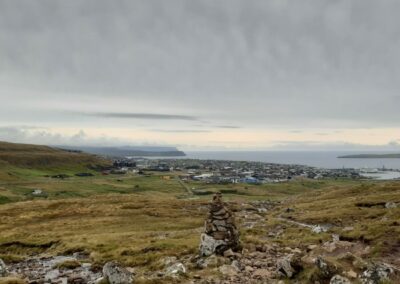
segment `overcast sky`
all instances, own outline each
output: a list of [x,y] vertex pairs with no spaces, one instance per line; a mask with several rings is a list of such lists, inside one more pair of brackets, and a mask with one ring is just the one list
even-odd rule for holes
[[171,144],[186,149],[208,149],[212,148],[249,149],[276,147],[306,148],[311,147],[342,147],[346,145],[377,145],[381,147],[399,147],[400,139],[400,0],[331,0],[275,1],[161,0],[123,1],[95,0],[75,1],[49,0],[0,0],[0,140],[50,144]]

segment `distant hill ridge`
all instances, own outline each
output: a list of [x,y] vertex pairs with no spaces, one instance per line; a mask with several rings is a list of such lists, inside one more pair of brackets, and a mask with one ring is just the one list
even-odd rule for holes
[[394,153],[390,154],[364,154],[346,155],[340,156],[337,158],[362,158],[366,159],[381,158],[400,158],[400,153]]
[[71,151],[81,151],[93,154],[105,156],[110,157],[118,157],[120,158],[129,156],[142,157],[162,157],[183,156],[187,155],[183,151],[179,151],[176,147],[162,146],[129,146],[107,147],[83,146],[56,146],[60,148]]
[[110,161],[104,159],[94,155],[85,153],[68,151],[52,147],[40,145],[24,144],[20,144],[0,141],[0,166],[12,166],[24,168],[39,168],[37,169],[45,168],[69,168],[74,167],[85,168],[89,167],[94,168],[102,167],[110,165]]

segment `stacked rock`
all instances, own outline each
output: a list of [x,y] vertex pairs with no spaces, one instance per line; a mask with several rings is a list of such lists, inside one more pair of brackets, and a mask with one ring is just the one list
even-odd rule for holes
[[234,251],[238,251],[240,248],[239,233],[235,224],[235,220],[232,212],[227,208],[226,204],[222,200],[222,196],[220,192],[214,195],[212,203],[210,205],[210,211],[206,220],[205,225],[205,235],[207,236],[202,236],[202,243],[207,239],[209,243],[212,237],[214,244],[212,250],[218,254],[223,254],[224,251],[231,249]]

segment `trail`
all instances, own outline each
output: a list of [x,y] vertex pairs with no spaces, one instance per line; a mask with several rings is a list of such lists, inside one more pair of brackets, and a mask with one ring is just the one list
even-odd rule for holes
[[317,233],[326,232],[329,230],[330,226],[326,225],[318,225],[320,224],[315,225],[298,222],[296,221],[281,217],[277,217],[277,219],[285,222],[310,229],[311,231]]
[[193,191],[181,180],[178,176],[177,179],[181,186],[185,189],[189,196],[192,196],[190,197],[194,196]]

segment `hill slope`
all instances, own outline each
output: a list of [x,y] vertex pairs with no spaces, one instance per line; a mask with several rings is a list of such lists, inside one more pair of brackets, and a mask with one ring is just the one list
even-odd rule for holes
[[0,142],[0,167],[7,167],[30,168],[40,169],[77,167],[82,168],[97,168],[109,165],[111,162],[90,154],[73,152],[46,146],[25,144],[20,144],[5,142]]

